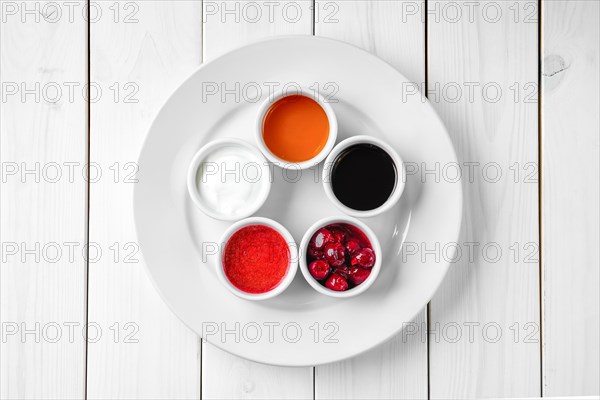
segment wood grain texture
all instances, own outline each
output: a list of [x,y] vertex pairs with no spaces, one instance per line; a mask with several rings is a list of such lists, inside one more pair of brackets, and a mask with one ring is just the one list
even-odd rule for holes
[[[333,38],[350,43],[369,51],[391,64],[412,81],[420,85],[425,81],[425,26],[423,18],[424,1],[359,1],[331,2],[323,0],[317,2],[318,17],[315,26],[315,35]],[[316,367],[315,384],[315,398],[320,399],[366,399],[399,399],[403,398],[410,399],[427,398],[427,335],[404,335],[400,334],[392,340],[365,354],[343,362]],[[420,331],[426,328],[426,310],[424,309],[412,323]]]
[[536,2],[455,2],[431,1],[428,5],[428,73],[429,97],[449,130],[461,165],[464,194],[463,223],[457,255],[446,279],[431,302],[430,328],[430,393],[432,398],[468,398],[540,396],[540,344],[538,228],[538,105],[536,95],[538,64],[538,36]]
[[[257,40],[277,35],[298,34],[312,34],[312,13],[310,1],[282,1],[267,3],[247,1],[228,1],[226,2],[204,2],[204,47],[205,61],[208,61],[228,51]],[[288,368],[268,366],[245,360],[227,353],[210,344],[203,344],[202,399],[226,399],[242,398],[247,399],[308,399],[313,397],[313,368]]]
[[599,191],[600,124],[599,119],[599,73],[600,7],[598,1],[545,1],[542,7],[542,160],[542,229],[543,267],[542,271],[543,315],[543,396],[600,395],[600,363],[599,300],[600,285],[598,244],[600,240]]
[[[427,339],[426,334],[405,335],[399,334],[395,338],[364,354],[343,362],[316,367],[315,384],[315,399],[427,399]],[[424,309],[412,323],[419,333],[426,328],[426,313]]]
[[228,51],[262,39],[274,36],[301,34],[311,34],[313,17],[312,4],[311,0],[260,2],[246,0],[236,1],[232,0],[223,2],[209,1],[204,1],[203,11],[204,45],[204,60],[209,61]]
[[[92,399],[122,398],[163,398],[192,399],[200,397],[200,338],[179,321],[162,300],[147,275],[136,241],[132,208],[136,161],[150,123],[167,96],[201,63],[202,39],[201,2],[142,1],[125,3],[101,2],[102,18],[91,24],[91,80],[102,88],[103,94],[99,100],[91,104],[91,161],[102,167],[103,179],[91,184],[90,215],[90,240],[100,244],[106,255],[100,261],[90,264],[89,287],[89,319],[104,327],[113,326],[110,339],[89,344],[88,367],[88,397]],[[115,330],[119,332],[118,340],[114,338]]]
[[[424,1],[316,1],[315,34],[350,42],[383,58],[416,83],[425,81],[425,17],[428,21],[429,97],[450,131],[461,163],[465,198],[463,227],[459,243],[461,255],[433,300],[428,338],[425,310],[414,320],[420,334],[398,337],[368,353],[348,361],[320,367],[313,368],[281,368],[252,363],[205,344],[173,315],[150,282],[137,247],[131,209],[137,157],[149,124],[168,94],[198,65],[234,48],[267,36],[312,33],[313,13],[310,1],[254,2],[182,1],[98,2],[103,12],[91,25],[91,70],[92,90],[90,138],[92,173],[100,173],[91,185],[89,204],[90,241],[95,251],[86,277],[86,221],[87,103],[82,90],[87,80],[87,22],[80,14],[85,2],[70,3],[76,11],[70,19],[65,3],[59,2],[60,18],[49,2],[2,2],[5,21],[0,25],[0,77],[3,97],[0,105],[1,217],[0,319],[5,337],[0,342],[0,398],[74,398],[257,398],[322,398],[427,398],[427,338],[430,346],[430,393],[432,398],[599,395],[599,261],[599,60],[600,9],[598,1],[542,1],[542,240],[543,246],[540,313],[538,242],[538,105],[536,96],[538,51],[537,1],[429,2],[425,14]],[[82,335],[86,321],[95,337],[87,346]],[[543,352],[540,365],[540,317],[543,328]],[[58,86],[62,97],[52,102]]]
[[202,399],[313,399],[313,368],[291,368],[272,366],[253,362],[225,352],[210,344],[204,344],[203,348]]
[[[2,82],[2,102],[0,106],[0,146],[2,167],[0,235],[2,244],[2,262],[0,270],[0,313],[3,336],[0,345],[0,395],[1,399],[50,398],[75,399],[84,396],[85,368],[85,344],[82,333],[85,322],[85,261],[82,255],[86,229],[86,182],[81,172],[86,160],[87,125],[86,102],[80,91],[86,81],[86,25],[83,19],[56,18],[50,14],[49,2],[24,3],[2,2],[2,22],[0,28],[0,78]],[[65,82],[72,82],[78,89],[72,97]],[[66,243],[71,243],[75,250],[71,256]],[[72,3],[81,10],[83,3]],[[69,177],[69,164],[74,170]]]

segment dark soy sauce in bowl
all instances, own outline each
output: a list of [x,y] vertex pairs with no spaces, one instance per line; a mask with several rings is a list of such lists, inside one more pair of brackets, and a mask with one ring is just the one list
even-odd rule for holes
[[350,146],[342,151],[334,160],[331,175],[331,187],[336,198],[347,207],[360,211],[366,211],[373,210],[383,205],[393,193],[397,183],[397,168],[391,156],[384,150],[374,144],[361,143]]

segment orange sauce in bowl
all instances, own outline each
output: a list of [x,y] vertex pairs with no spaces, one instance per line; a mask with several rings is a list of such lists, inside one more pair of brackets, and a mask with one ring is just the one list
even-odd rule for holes
[[264,117],[262,130],[264,142],[267,147],[276,157],[289,162],[301,162],[309,160],[317,156],[326,145],[329,135],[329,122],[326,114],[322,107],[314,100],[308,97],[300,95],[291,95],[277,100],[269,109]]

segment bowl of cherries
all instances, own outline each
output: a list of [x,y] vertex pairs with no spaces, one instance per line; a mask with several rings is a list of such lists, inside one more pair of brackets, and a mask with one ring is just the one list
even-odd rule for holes
[[310,285],[319,292],[332,297],[342,298],[355,296],[367,290],[374,282],[381,268],[381,248],[377,237],[367,225],[355,218],[338,216],[326,218],[318,221],[308,229],[302,240],[300,247],[301,251],[299,263],[302,274]]

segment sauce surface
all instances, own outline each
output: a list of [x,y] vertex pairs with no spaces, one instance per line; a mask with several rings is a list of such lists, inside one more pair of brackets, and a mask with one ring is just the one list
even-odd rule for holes
[[333,193],[342,204],[355,210],[364,211],[376,209],[385,203],[394,191],[397,181],[396,165],[388,153],[379,147],[371,144],[356,144],[345,149],[334,161],[331,177]]
[[269,292],[279,285],[286,274],[290,263],[290,253],[288,245],[282,235],[272,228],[262,225],[250,225],[240,229],[233,234],[226,244],[223,254],[223,266],[226,277],[236,288],[247,293],[256,294]]
[[312,159],[325,147],[329,136],[329,122],[326,114],[322,107],[314,100],[308,97],[300,95],[292,95],[277,100],[268,110],[263,121],[263,138],[268,149],[278,158],[291,162],[300,162]]
[[234,216],[248,213],[251,208],[255,207],[267,185],[267,176],[262,175],[261,163],[251,151],[242,146],[231,145],[216,149],[207,155],[200,165],[196,178],[196,183],[200,199],[206,207],[221,215]]

